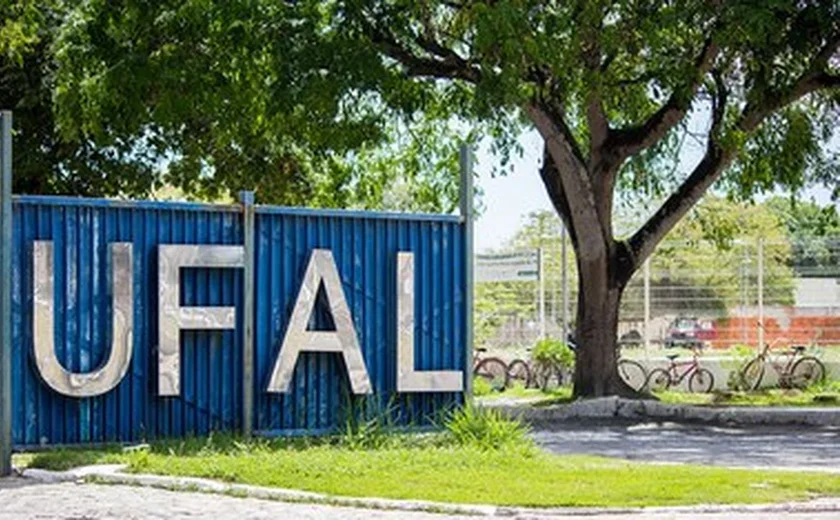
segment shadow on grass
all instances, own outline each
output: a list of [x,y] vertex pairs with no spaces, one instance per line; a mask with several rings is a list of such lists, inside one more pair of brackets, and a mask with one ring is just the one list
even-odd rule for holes
[[77,467],[101,464],[123,462],[119,459],[123,452],[123,448],[118,445],[109,445],[95,448],[64,448],[34,453],[27,456],[26,467],[44,469],[56,471],[66,471]]
[[114,444],[106,445],[56,448],[36,452],[16,454],[17,466],[58,471],[65,471],[79,467],[100,464],[137,464],[144,454],[185,457],[200,457],[212,454],[240,454],[261,450],[265,451],[288,450],[303,450],[314,447],[341,444],[345,439],[340,436],[256,438],[247,441],[237,434],[221,434],[215,433],[205,437],[193,437],[182,439],[164,439],[138,445],[124,445]]

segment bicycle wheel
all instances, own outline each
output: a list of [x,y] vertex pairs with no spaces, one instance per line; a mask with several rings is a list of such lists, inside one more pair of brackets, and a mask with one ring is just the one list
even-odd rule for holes
[[475,366],[474,375],[482,378],[489,382],[494,390],[500,391],[505,389],[508,384],[508,367],[500,358],[489,357],[482,360]]
[[803,389],[815,384],[820,383],[824,380],[826,371],[822,362],[814,357],[803,357],[795,362],[792,367],[789,378],[789,385],[794,388]]
[[517,359],[508,364],[508,379],[511,384],[519,381],[526,389],[531,383],[531,371],[527,363],[521,359]]
[[533,376],[536,387],[543,391],[547,391],[550,387],[552,383],[552,378],[556,379],[558,377],[556,368],[550,363],[539,363],[534,367]]
[[671,377],[667,370],[661,368],[653,369],[648,376],[645,386],[648,391],[655,392],[666,390],[672,385]]
[[635,361],[626,359],[619,359],[617,366],[617,371],[622,380],[631,388],[635,391],[640,392],[645,386],[648,374],[644,367],[639,363]]
[[699,368],[693,372],[688,381],[688,387],[690,392],[695,393],[708,393],[714,388],[714,376],[710,370],[703,368]]
[[749,391],[754,391],[758,389],[761,383],[765,370],[764,361],[760,358],[754,358],[745,365],[739,374],[738,381],[738,390]]

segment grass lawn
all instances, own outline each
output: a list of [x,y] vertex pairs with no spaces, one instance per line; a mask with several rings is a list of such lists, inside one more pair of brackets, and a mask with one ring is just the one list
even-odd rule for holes
[[835,407],[840,406],[840,392],[834,391],[792,390],[771,389],[754,392],[726,392],[705,394],[668,391],[655,394],[664,403],[720,406],[778,406],[811,407],[819,406],[828,407]]
[[561,456],[544,453],[525,441],[493,451],[444,441],[445,433],[421,436],[402,436],[403,440],[386,443],[379,448],[353,449],[339,443],[296,441],[261,441],[245,444],[230,438],[153,444],[150,451],[123,453],[118,448],[96,451],[59,451],[16,455],[15,464],[60,469],[84,464],[124,462],[129,464],[132,471],[157,474],[202,477],[240,483],[298,489],[344,496],[377,497],[518,506],[645,506],[713,503],[755,503],[801,500],[822,496],[840,496],[840,475],[743,470],[682,465],[653,465],[587,456]]
[[[537,388],[525,388],[523,384],[516,382],[510,387],[501,392],[488,389],[480,393],[476,393],[476,396],[483,400],[509,399],[540,400],[550,398],[559,402],[568,401],[572,401],[572,390],[571,386],[555,387],[551,388],[544,392]],[[477,377],[476,381],[480,380]]]
[[[654,393],[662,403],[710,406],[783,406],[806,407],[840,407],[840,381],[832,381],[819,386],[803,390],[789,389],[770,389],[753,392],[730,392],[694,393],[679,391],[666,391]],[[491,392],[480,397],[480,401],[489,402],[503,398],[520,399],[533,406],[540,407],[569,403],[573,400],[571,386],[550,389],[546,392],[531,388],[526,389],[518,385],[501,392]]]

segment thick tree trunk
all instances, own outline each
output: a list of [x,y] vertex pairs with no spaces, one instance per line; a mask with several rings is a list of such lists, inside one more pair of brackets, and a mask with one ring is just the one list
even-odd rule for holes
[[618,351],[617,338],[619,307],[623,290],[623,283],[614,283],[615,257],[591,262],[587,265],[579,265],[579,284],[576,329],[576,339],[578,346],[575,371],[574,396],[579,397],[597,397],[615,395],[635,398],[639,395],[620,378],[617,371]]

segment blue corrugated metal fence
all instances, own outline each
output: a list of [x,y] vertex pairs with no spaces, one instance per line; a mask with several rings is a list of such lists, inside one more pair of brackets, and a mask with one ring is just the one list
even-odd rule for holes
[[[13,354],[13,435],[15,446],[134,441],[241,429],[243,271],[239,269],[182,269],[181,304],[193,306],[234,306],[237,310],[237,330],[182,332],[182,392],[178,398],[157,396],[157,246],[161,244],[243,244],[242,212],[240,207],[178,203],[134,202],[46,197],[18,197],[14,201],[12,316]],[[461,399],[456,393],[396,395],[396,259],[398,250],[415,252],[416,308],[415,336],[417,369],[465,369],[465,315],[464,226],[457,217],[260,207],[256,210],[256,265],[254,279],[255,336],[254,367],[254,429],[273,433],[322,432],[337,426],[350,392],[338,354],[305,353],[298,362],[291,392],[282,396],[264,393],[312,248],[327,248],[333,252],[375,393],[374,398],[393,407],[401,421],[422,425],[444,406]],[[32,355],[33,280],[32,245],[34,240],[53,240],[55,253],[55,342],[58,358],[69,371],[88,372],[103,363],[110,349],[111,309],[108,245],[113,242],[132,242],[134,255],[134,353],[129,372],[116,389],[100,397],[79,399],[60,396],[40,381]]]

